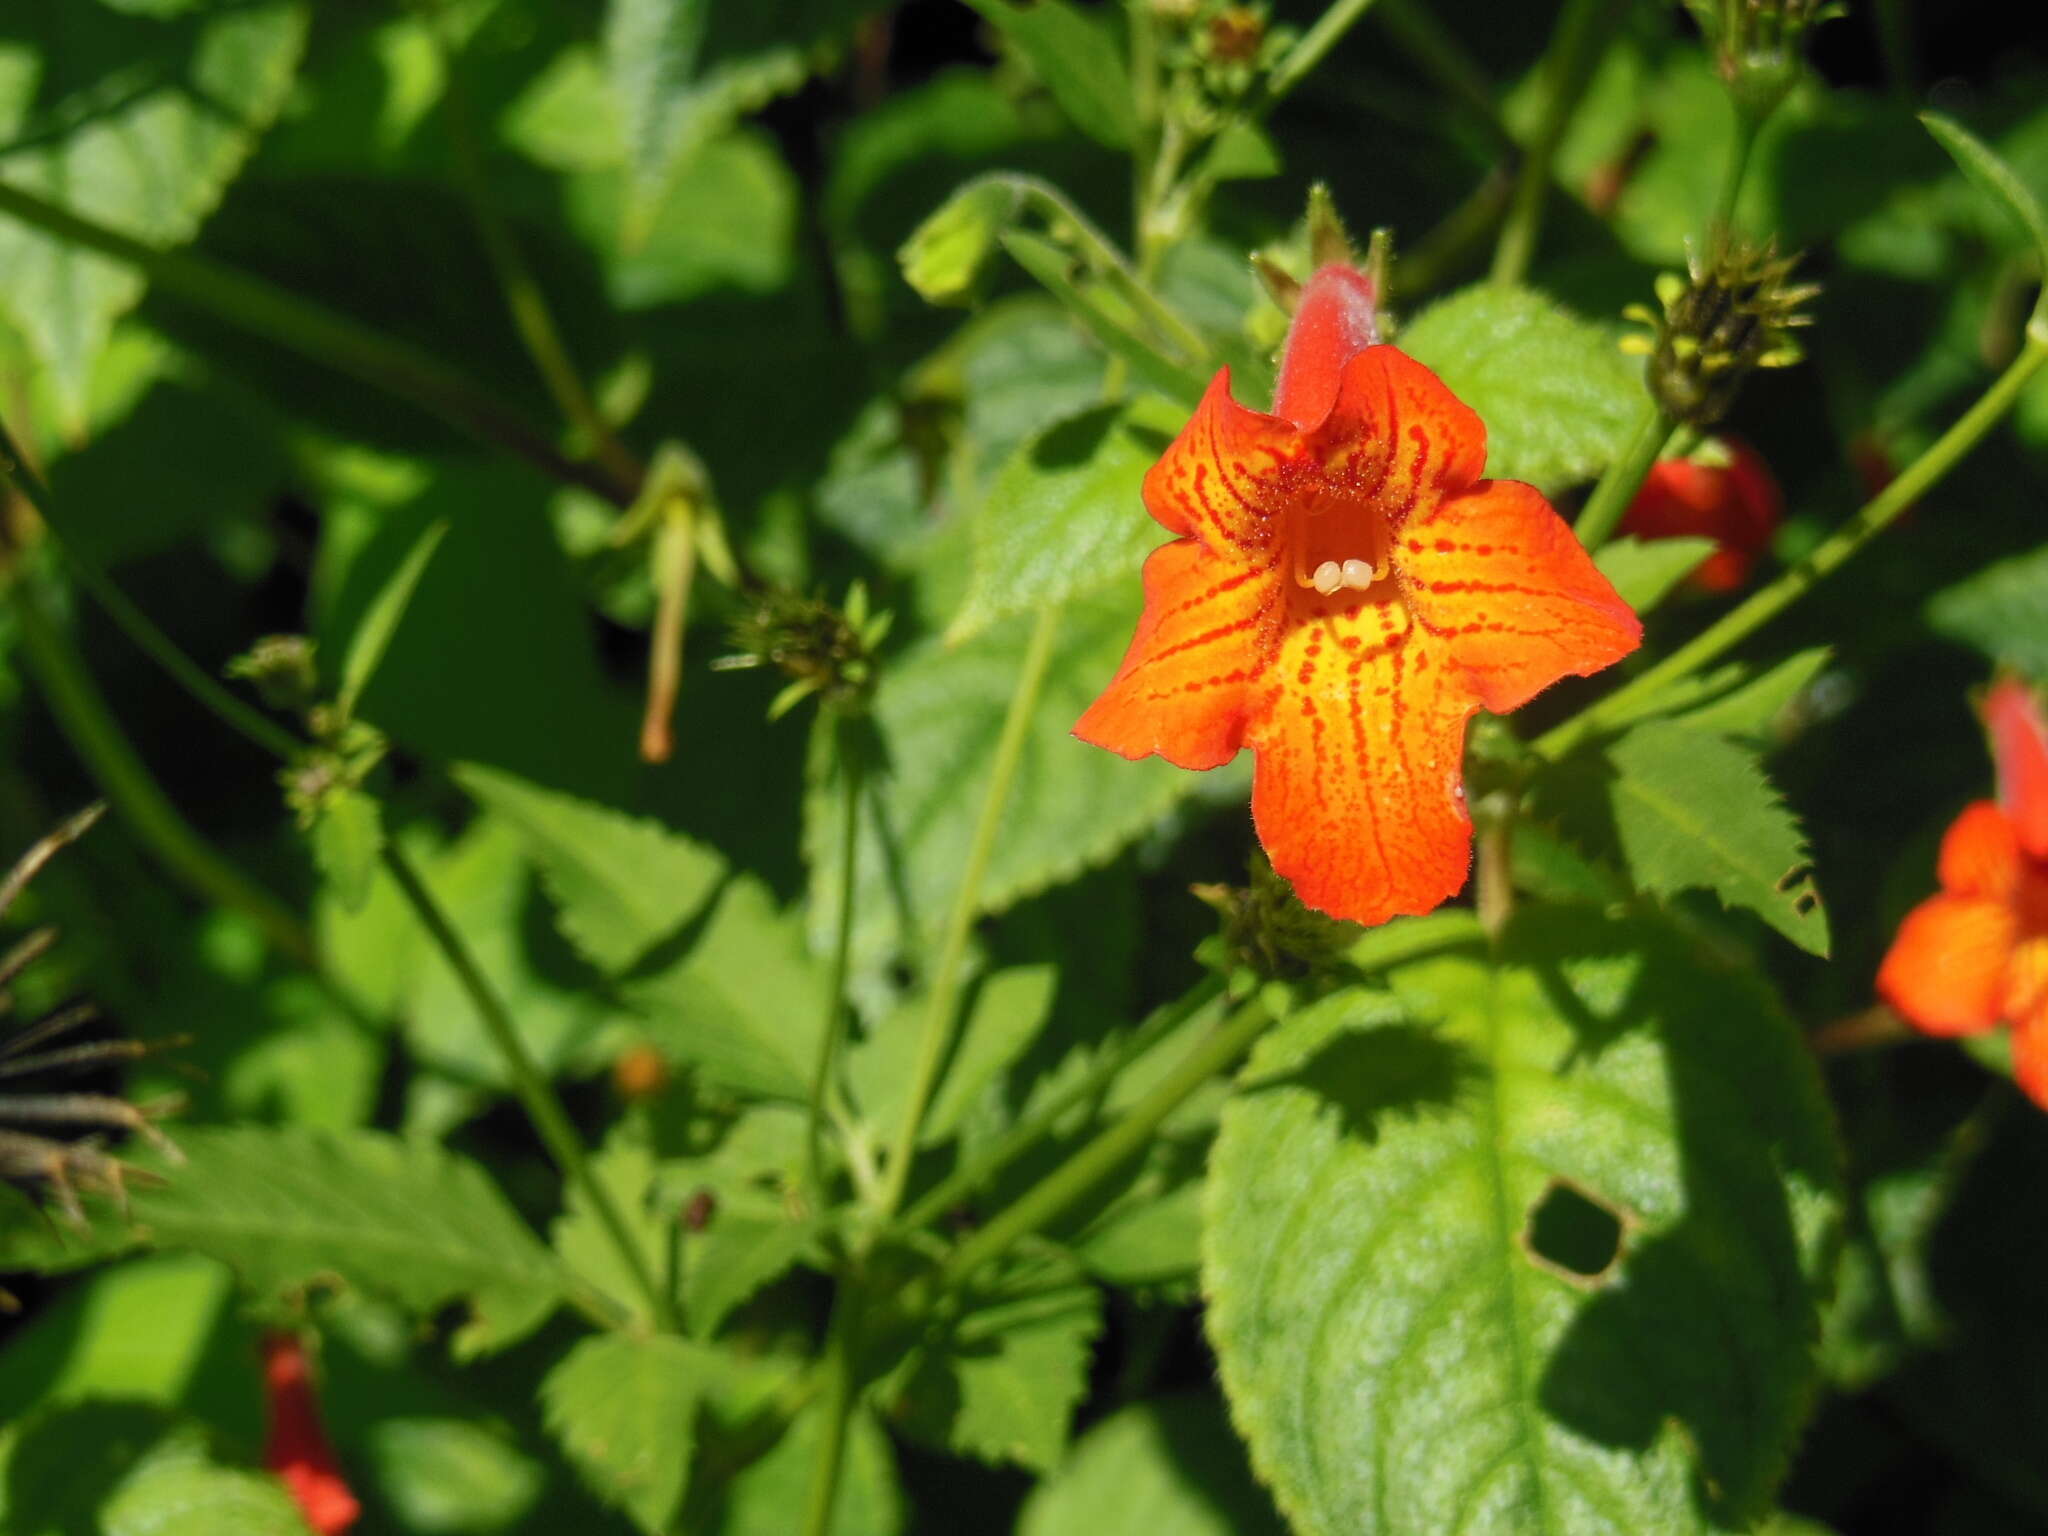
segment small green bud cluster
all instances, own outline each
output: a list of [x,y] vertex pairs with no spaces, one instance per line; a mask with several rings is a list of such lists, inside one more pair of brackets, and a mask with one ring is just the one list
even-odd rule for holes
[[1804,356],[1791,332],[1812,322],[1802,309],[1820,290],[1817,285],[1789,281],[1800,255],[1778,256],[1774,241],[1760,246],[1738,237],[1718,236],[1708,257],[1691,261],[1689,274],[1663,273],[1655,282],[1661,313],[1633,304],[1624,314],[1648,326],[1650,334],[1629,336],[1623,348],[1649,357],[1648,385],[1661,406],[1676,420],[1697,428],[1710,427],[1727,413],[1747,375],[1754,369],[1792,366]]
[[1847,13],[1843,0],[1687,0],[1687,5],[1715,53],[1717,66],[1739,109],[1756,122],[1770,115],[1797,81],[1801,67],[1800,51],[1806,32],[1821,22]]
[[843,606],[836,608],[823,599],[774,588],[755,595],[731,628],[730,639],[734,653],[711,663],[715,670],[731,670],[773,666],[791,680],[770,706],[769,719],[778,719],[806,697],[816,695],[825,706],[855,714],[865,707],[876,676],[874,655],[888,631],[893,616],[887,612],[871,613],[864,583],[854,582]]
[[1222,916],[1221,932],[1203,946],[1203,958],[1226,975],[1234,992],[1247,993],[1268,983],[1299,983],[1335,969],[1360,934],[1359,927],[1305,907],[1289,882],[1276,873],[1263,852],[1255,852],[1250,862],[1248,886],[1239,887],[1214,884],[1193,886],[1193,893]]

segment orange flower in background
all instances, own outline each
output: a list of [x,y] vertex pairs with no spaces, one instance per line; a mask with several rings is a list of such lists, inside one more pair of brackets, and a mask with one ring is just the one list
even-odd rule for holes
[[1255,752],[1253,819],[1270,860],[1309,906],[1365,924],[1432,909],[1464,885],[1472,837],[1461,780],[1465,723],[1478,708],[1508,712],[1559,678],[1603,669],[1639,644],[1641,626],[1541,494],[1523,483],[1482,479],[1487,439],[1482,422],[1432,372],[1390,345],[1377,345],[1372,282],[1350,266],[1327,265],[1304,286],[1282,361],[1273,415],[1237,405],[1220,370],[1189,423],[1144,480],[1144,505],[1177,538],[1148,557],[1138,629],[1115,679],[1075,726],[1078,737],[1133,759],[1155,753],[1186,769],[1213,769],[1247,745]]
[[316,1536],[338,1536],[356,1523],[361,1505],[348,1488],[322,1426],[303,1340],[295,1333],[273,1332],[263,1335],[262,1352],[269,1429],[264,1464],[283,1479]]
[[1907,914],[1876,978],[1879,994],[1912,1025],[1933,1036],[1985,1033],[2002,1022],[2012,1026],[2015,1076],[2029,1096],[2048,1109],[2048,725],[2030,691],[2009,678],[1993,686],[1983,710],[1997,767],[1998,799],[1968,805],[1945,834],[1936,870],[1941,891]]
[[1737,589],[1746,581],[1756,558],[1766,550],[1783,515],[1782,495],[1763,458],[1739,438],[1721,438],[1730,462],[1720,465],[1683,458],[1658,460],[1623,516],[1618,531],[1646,540],[1699,535],[1716,540],[1719,546],[1687,579],[1696,589],[1717,594]]

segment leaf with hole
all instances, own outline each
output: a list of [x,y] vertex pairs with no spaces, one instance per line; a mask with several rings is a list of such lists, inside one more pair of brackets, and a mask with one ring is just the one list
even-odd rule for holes
[[[1236,1085],[1209,1162],[1203,1285],[1224,1386],[1258,1468],[1301,1536],[1428,1536],[1478,1530],[1514,1536],[1740,1531],[1765,1505],[1812,1397],[1818,1318],[1838,1222],[1836,1151],[1819,1079],[1794,1027],[1755,979],[1722,967],[1658,921],[1606,922],[1587,909],[1549,907],[1519,913],[1491,957],[1485,944],[1394,965],[1381,988],[1349,988],[1286,1019],[1260,1044]],[[1539,1223],[1564,1189],[1565,1231]]]

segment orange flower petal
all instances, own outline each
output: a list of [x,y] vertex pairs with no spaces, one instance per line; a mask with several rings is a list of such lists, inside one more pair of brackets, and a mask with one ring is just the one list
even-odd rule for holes
[[1978,800],[1965,808],[1944,834],[1939,853],[1937,875],[1941,888],[1955,895],[2005,898],[2015,889],[2020,873],[2020,850],[2013,824],[1995,802]]
[[2032,1017],[2048,1008],[2048,935],[2022,938],[2015,946],[2006,968],[2001,1007],[2002,1017],[2015,1023]]
[[1463,886],[1470,863],[1470,828],[1460,777],[1465,723],[1478,704],[1437,641],[1415,623],[1396,595],[1359,603],[1296,591],[1293,600],[1305,610],[1289,628],[1246,736],[1257,752],[1252,808],[1260,840],[1277,871],[1291,881],[1305,904],[1366,925],[1432,909]]
[[1452,393],[1432,371],[1389,344],[1360,350],[1344,367],[1340,392],[1326,419],[1303,435],[1304,444],[1323,462],[1331,490],[1370,496],[1389,509],[1422,505],[1437,494],[1457,494],[1484,474],[1487,434],[1479,416]]
[[1943,894],[1924,901],[1906,916],[1880,969],[1876,989],[1908,1021],[1925,1032],[1938,1035],[1977,1034],[2001,1020],[2006,972],[2016,937],[2016,923],[2010,910],[2000,901]]
[[2030,689],[2013,677],[1996,682],[1985,701],[1984,717],[1992,737],[1994,758],[1997,766],[1999,802],[2013,822],[2020,846],[2038,858],[2048,858],[2048,726]]
[[1299,433],[1288,422],[1241,406],[1231,398],[1228,367],[1219,369],[1189,423],[1144,477],[1142,499],[1154,518],[1173,533],[1198,539],[1215,553],[1250,563],[1270,565],[1275,558],[1272,546],[1306,467],[1300,457]]
[[1260,567],[1231,563],[1188,538],[1161,547],[1148,558],[1144,571],[1145,603],[1136,632],[1115,679],[1073,728],[1076,737],[1133,759],[1156,753],[1184,769],[1209,769],[1229,761],[1244,743],[1248,689],[1270,649],[1268,635],[1286,595],[1284,588]]
[[2012,1036],[2012,1060],[2016,1083],[2041,1108],[2048,1109],[2048,1007],[2044,1007],[2015,1023]]
[[1642,626],[1539,491],[1517,481],[1481,481],[1464,495],[1447,498],[1403,528],[1395,556],[1397,570],[1421,624],[1444,641],[1450,654],[1470,676],[1486,709],[1509,712],[1565,675],[1586,675],[1613,663],[1639,646]]

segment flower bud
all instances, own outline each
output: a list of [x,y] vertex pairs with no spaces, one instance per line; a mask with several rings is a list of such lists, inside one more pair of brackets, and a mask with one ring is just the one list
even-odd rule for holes
[[1193,893],[1222,916],[1223,922],[1211,956],[1229,977],[1251,983],[1300,980],[1334,966],[1360,934],[1357,926],[1306,907],[1262,852],[1252,855],[1247,887],[1214,884],[1193,886]]
[[227,662],[223,675],[250,682],[265,705],[276,710],[302,711],[311,705],[318,692],[319,684],[315,660],[315,644],[309,637],[293,634],[278,634],[260,638],[244,653]]
[[1806,31],[1820,22],[1847,13],[1843,0],[1687,0],[1687,5],[1715,54],[1717,67],[1741,111],[1758,122],[1775,109],[1798,79],[1801,49]]
[[890,627],[890,613],[870,614],[864,586],[856,581],[842,610],[819,598],[773,589],[758,594],[730,630],[734,653],[711,663],[719,671],[774,666],[792,680],[770,707],[770,719],[778,718],[804,698],[816,693],[824,704],[849,713],[863,708],[875,678],[874,653]]
[[1737,237],[1722,236],[1705,259],[1695,258],[1686,277],[1666,272],[1655,283],[1662,314],[1636,304],[1624,313],[1650,327],[1650,335],[1628,337],[1625,348],[1650,355],[1647,382],[1659,405],[1676,420],[1698,428],[1712,427],[1730,408],[1745,377],[1755,368],[1786,367],[1804,356],[1790,332],[1811,322],[1799,309],[1820,291],[1817,285],[1788,282],[1800,255],[1778,256],[1774,242],[1758,246]]

